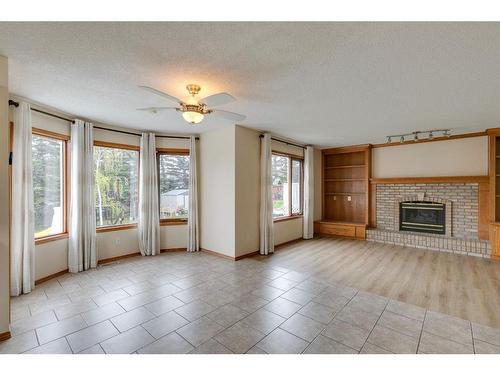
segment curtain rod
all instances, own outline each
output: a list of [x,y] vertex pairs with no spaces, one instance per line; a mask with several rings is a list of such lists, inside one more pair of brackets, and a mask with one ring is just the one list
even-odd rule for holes
[[[31,108],[31,110],[36,112],[56,118],[67,121],[71,123],[75,123],[75,121],[70,119],[37,109],[33,108]],[[125,134],[137,136],[141,136],[141,134],[119,130],[112,129],[96,126],[94,126],[94,128],[102,130],[110,131]],[[186,139],[188,139],[191,137],[187,136],[155,136],[161,138]],[[17,108],[19,105],[19,103],[13,100],[9,100],[8,102],[9,106],[13,106]],[[199,140],[199,136],[194,139]]]
[[[306,149],[306,146],[293,143],[279,139],[272,137],[271,138],[272,140],[288,145],[301,148]],[[265,136],[262,134],[258,137],[262,138]]]
[[[30,108],[31,110],[32,111],[40,113],[46,115],[56,118],[66,121],[71,122],[69,123],[74,123],[74,120],[73,120],[60,116],[50,113],[34,108]],[[8,102],[9,106],[13,106],[17,108],[19,105],[19,103],[12,100],[9,100]]]

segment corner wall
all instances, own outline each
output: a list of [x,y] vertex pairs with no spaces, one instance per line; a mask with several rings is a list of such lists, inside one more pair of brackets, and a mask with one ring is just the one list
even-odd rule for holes
[[260,132],[240,126],[236,126],[235,139],[235,191],[236,195],[235,218],[236,220],[235,225],[236,231],[235,236],[235,257],[239,257],[243,255],[255,252],[259,250],[260,242],[259,237],[260,223]]
[[200,159],[199,168],[200,214],[200,247],[206,250],[216,252],[229,257],[235,257],[235,126],[234,125],[201,134],[199,148]]
[[9,152],[8,96],[8,59],[0,55],[0,211],[0,311],[0,335],[9,331],[10,313],[10,259],[9,255],[10,237],[9,209],[10,205],[9,188],[10,177],[8,164]]

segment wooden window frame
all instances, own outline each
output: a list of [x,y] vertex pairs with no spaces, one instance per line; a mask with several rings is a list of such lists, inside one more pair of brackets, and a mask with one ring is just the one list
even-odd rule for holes
[[39,237],[34,239],[36,245],[59,240],[61,239],[68,238],[68,223],[69,179],[68,167],[69,161],[68,142],[71,138],[67,135],[34,127],[32,129],[32,135],[39,136],[55,140],[62,141],[63,147],[63,197],[63,232],[41,237]]
[[[190,156],[190,150],[182,148],[157,148],[156,151],[157,162],[158,176],[158,198],[160,203],[160,156],[161,155],[177,155]],[[160,219],[160,226],[166,226],[187,225],[189,220],[180,218],[174,219]]]
[[[304,195],[304,158],[300,156],[293,154],[275,151],[272,151],[272,156],[279,156],[288,158],[289,161],[288,166],[288,173],[290,180],[288,188],[289,190],[289,199],[288,206],[289,208],[288,215],[274,218],[273,219],[274,222],[286,221],[301,218],[303,217]],[[292,213],[292,185],[291,181],[292,177],[292,165],[293,161],[299,161],[301,166],[300,187],[300,213]]]
[[[140,147],[132,145],[94,140],[93,146],[111,148],[124,150],[131,151],[137,151],[139,160],[140,160]],[[115,231],[125,230],[137,228],[138,223],[130,223],[114,225],[109,225],[97,226],[96,222],[96,233],[101,233]],[[140,170],[140,163],[138,163],[137,175],[139,178]]]

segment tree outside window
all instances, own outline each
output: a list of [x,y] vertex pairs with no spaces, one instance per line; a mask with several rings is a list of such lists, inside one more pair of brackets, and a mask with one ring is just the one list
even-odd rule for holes
[[98,146],[94,146],[95,195],[96,209],[96,227],[123,225],[128,224],[137,223],[138,219],[138,180],[139,152],[135,150],[124,149]]
[[282,218],[302,214],[302,160],[294,158],[290,156],[277,154],[272,154],[272,185],[273,207],[273,218]]
[[159,180],[160,219],[165,221],[172,220],[185,220],[188,218],[189,196],[189,165],[190,161],[189,156],[185,151],[183,154],[165,153],[160,152],[158,156]]
[[65,232],[65,207],[64,203],[65,199],[65,183],[64,179],[65,157],[65,153],[66,141],[33,134],[32,139],[32,167],[33,189],[34,211],[34,230],[36,239],[51,236]]

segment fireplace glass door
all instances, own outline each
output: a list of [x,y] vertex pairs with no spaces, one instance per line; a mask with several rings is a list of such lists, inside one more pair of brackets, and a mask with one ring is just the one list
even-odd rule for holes
[[408,202],[400,202],[400,230],[403,231],[422,232],[436,234],[445,234],[445,204],[432,202],[420,201],[412,201]]

